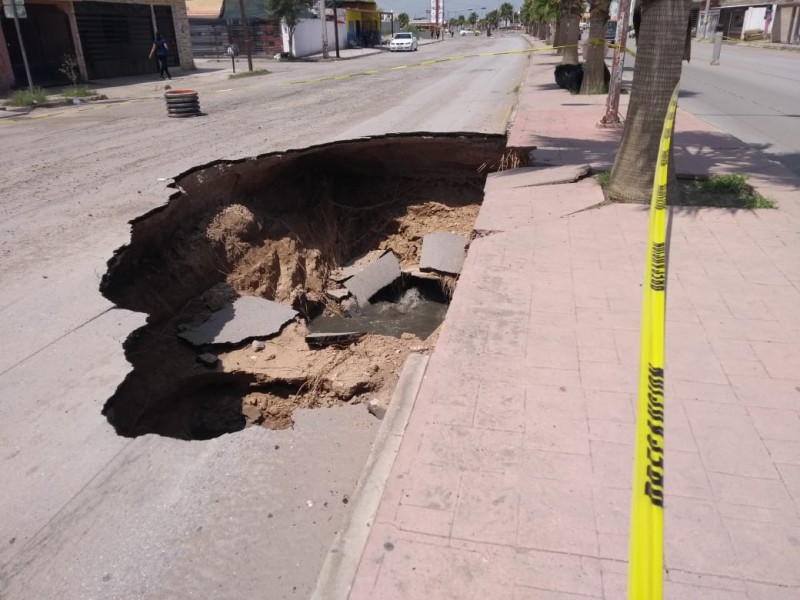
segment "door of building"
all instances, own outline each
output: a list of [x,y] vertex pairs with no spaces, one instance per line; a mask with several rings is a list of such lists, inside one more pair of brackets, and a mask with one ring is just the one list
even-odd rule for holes
[[[60,70],[66,56],[76,57],[67,14],[52,5],[26,3],[27,18],[19,20],[20,26],[34,86],[49,86],[69,83],[68,79]],[[2,17],[3,33],[7,42],[16,86],[23,87],[28,85],[21,51],[13,20]]]

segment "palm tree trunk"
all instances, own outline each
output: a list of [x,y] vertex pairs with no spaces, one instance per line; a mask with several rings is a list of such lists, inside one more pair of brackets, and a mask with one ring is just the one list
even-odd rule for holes
[[592,0],[589,33],[589,40],[585,50],[584,63],[584,74],[580,94],[599,94],[607,92],[607,86],[605,82],[605,60],[606,47],[604,37],[609,14],[610,0]]
[[[686,25],[691,4],[690,0],[644,0],[641,4],[641,19],[632,91],[621,143],[614,163],[606,190],[608,199],[615,201],[634,203],[645,203],[649,201],[663,122],[672,93],[680,79],[686,32]],[[677,189],[671,151],[668,185],[668,200],[677,198]]]
[[554,44],[557,48],[556,53],[559,55],[563,55],[563,47],[565,44],[567,29],[568,8],[569,0],[560,0],[558,10],[558,16],[556,24],[555,42]]
[[562,23],[566,23],[564,43],[565,47],[563,53],[562,60],[562,64],[579,64],[578,51],[578,45],[580,38],[580,25],[581,4],[580,0],[568,0],[566,3],[567,10],[565,19],[562,19]]

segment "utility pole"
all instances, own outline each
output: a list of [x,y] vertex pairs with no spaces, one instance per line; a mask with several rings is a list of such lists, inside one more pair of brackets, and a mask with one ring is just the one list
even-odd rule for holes
[[243,29],[248,66],[249,71],[253,72],[252,55],[250,32],[245,13],[244,0],[239,0],[240,16],[240,20]]
[[26,52],[19,22],[19,18],[17,6],[17,0],[10,0],[11,2],[13,18],[19,42],[28,83],[29,91],[33,94],[33,84]]
[[319,10],[322,26],[322,51],[324,60],[329,58],[328,48],[327,27],[326,11],[325,0],[319,0]]
[[600,122],[601,126],[617,125],[621,122],[619,114],[619,104],[628,27],[631,0],[620,0],[618,8],[615,45],[608,93],[605,114]]
[[335,49],[336,57],[340,59],[340,52],[338,34],[338,25],[337,0],[333,0],[333,12],[335,27]]

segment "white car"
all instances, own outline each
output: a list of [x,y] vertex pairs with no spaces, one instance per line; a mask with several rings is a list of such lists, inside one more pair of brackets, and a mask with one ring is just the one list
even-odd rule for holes
[[476,30],[461,30],[460,32],[460,36],[478,36],[480,35],[480,31]]
[[390,51],[416,51],[418,48],[418,41],[411,32],[401,32],[394,35],[394,36],[390,42],[389,47]]

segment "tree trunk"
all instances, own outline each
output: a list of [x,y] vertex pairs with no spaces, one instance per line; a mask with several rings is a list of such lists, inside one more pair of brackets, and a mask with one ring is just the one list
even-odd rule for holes
[[563,54],[563,50],[562,46],[564,45],[563,41],[565,36],[566,21],[559,16],[556,22],[555,27],[555,31],[553,37],[553,44],[556,48],[556,54],[559,55]]
[[578,51],[578,44],[580,40],[580,26],[581,4],[580,0],[568,0],[566,3],[567,12],[564,18],[562,18],[562,23],[566,23],[565,29],[564,48],[562,59],[562,64],[579,64]]
[[556,26],[555,42],[554,44],[557,48],[557,55],[563,55],[564,51],[563,47],[566,41],[568,13],[570,0],[560,0],[558,7],[558,16]]
[[605,60],[606,47],[604,37],[609,14],[610,1],[606,0],[592,0],[589,33],[589,38],[584,57],[584,73],[580,94],[598,94],[607,93],[607,86],[605,82]]
[[[638,39],[632,91],[621,143],[614,163],[606,190],[608,199],[615,201],[634,203],[649,203],[663,122],[672,93],[680,79],[687,21],[691,4],[689,0],[641,0],[641,24]],[[668,200],[678,197],[672,155],[670,151],[670,164],[667,188]]]

